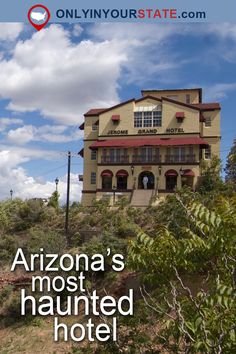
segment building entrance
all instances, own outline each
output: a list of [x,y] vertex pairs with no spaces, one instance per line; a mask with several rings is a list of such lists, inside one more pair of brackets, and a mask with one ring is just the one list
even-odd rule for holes
[[138,180],[138,189],[154,189],[155,181],[154,174],[152,172],[148,171],[144,171],[140,173]]

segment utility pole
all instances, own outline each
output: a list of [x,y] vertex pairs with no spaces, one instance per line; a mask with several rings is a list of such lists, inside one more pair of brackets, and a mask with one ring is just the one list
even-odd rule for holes
[[72,152],[68,151],[68,164],[67,181],[67,191],[66,208],[65,226],[65,233],[67,241],[68,246],[70,242],[69,231],[69,212],[70,194],[70,179],[71,161],[71,153]]

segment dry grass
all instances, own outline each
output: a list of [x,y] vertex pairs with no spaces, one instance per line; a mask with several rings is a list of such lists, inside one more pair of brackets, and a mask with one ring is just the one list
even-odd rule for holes
[[[29,325],[21,324],[2,329],[0,329],[0,354],[43,354],[57,354],[62,353],[67,354],[71,353],[71,348],[73,344],[71,341],[67,342],[62,341],[58,342],[54,342],[53,337],[53,318],[37,318]],[[63,322],[67,324],[72,324],[79,320],[77,316],[76,320],[74,317],[64,317]],[[81,348],[83,347],[88,343],[81,343]]]

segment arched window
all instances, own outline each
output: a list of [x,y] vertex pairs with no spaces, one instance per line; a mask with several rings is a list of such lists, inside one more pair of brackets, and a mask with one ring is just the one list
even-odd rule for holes
[[172,169],[168,170],[165,174],[166,180],[166,190],[171,191],[175,190],[175,189],[177,185],[177,181],[178,175],[177,171],[176,171]]
[[108,170],[104,170],[104,172],[103,170],[101,174],[102,180],[102,189],[112,189],[112,179],[113,175],[112,171]]
[[190,169],[185,169],[187,170],[184,170],[182,175],[181,177],[181,181],[182,187],[187,186],[185,187],[193,188],[194,176],[195,176],[194,172]]
[[117,189],[127,189],[128,172],[125,170],[120,170],[116,173],[117,183]]

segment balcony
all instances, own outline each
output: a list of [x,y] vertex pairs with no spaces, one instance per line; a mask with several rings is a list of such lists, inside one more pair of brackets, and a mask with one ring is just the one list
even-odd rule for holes
[[101,163],[104,164],[120,164],[129,163],[129,156],[125,155],[117,156],[111,156],[107,155],[105,156],[101,156]]
[[165,158],[165,162],[168,163],[195,163],[196,161],[196,156],[194,155],[181,155],[183,156],[175,155],[166,155]]
[[133,155],[132,158],[132,163],[147,163],[151,164],[160,163],[161,161],[161,156],[159,155],[150,156],[140,155]]

